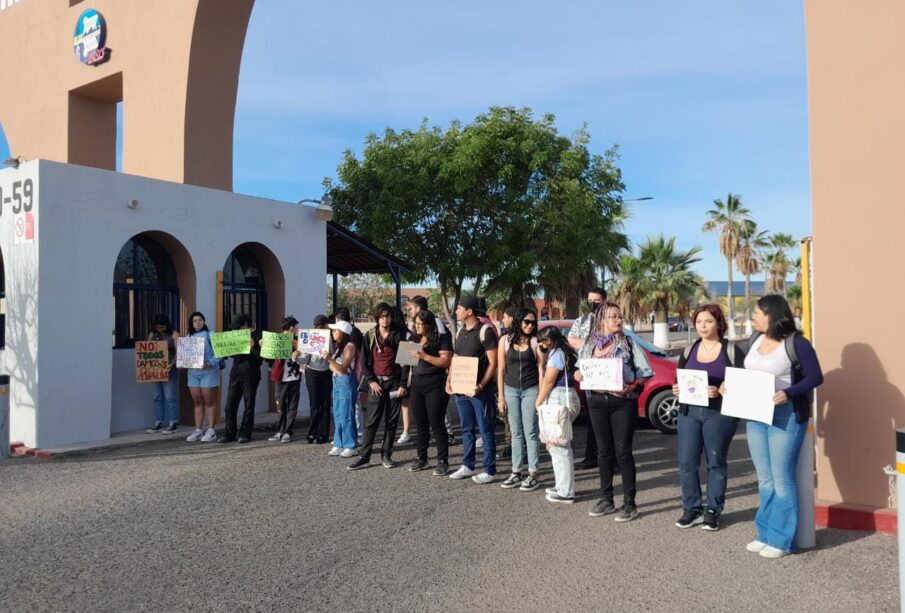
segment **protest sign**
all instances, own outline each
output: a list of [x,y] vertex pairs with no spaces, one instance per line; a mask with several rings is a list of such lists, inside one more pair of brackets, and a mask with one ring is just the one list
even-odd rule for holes
[[619,358],[590,358],[577,361],[582,376],[581,389],[597,391],[620,391],[624,389],[623,376],[623,360]]
[[478,383],[477,379],[479,364],[479,358],[473,357],[453,356],[450,368],[450,385],[453,393],[462,394],[472,394],[476,388]]
[[724,384],[725,388],[721,408],[721,413],[726,416],[734,417],[772,424],[774,411],[775,376],[767,372],[737,368],[726,367]]
[[294,335],[291,333],[285,333],[281,334],[264,331],[262,336],[261,355],[262,359],[287,359],[292,357]]
[[176,368],[204,368],[205,338],[202,336],[187,336],[177,338],[176,343]]
[[139,383],[162,382],[168,381],[169,375],[169,353],[166,341],[136,341],[135,348],[136,381]]
[[402,366],[416,366],[420,360],[412,354],[422,350],[422,347],[420,343],[401,341],[398,347],[396,357],[396,363]]
[[700,406],[709,406],[708,389],[708,375],[706,371],[689,369],[677,369],[677,383],[679,387],[679,402],[685,404]]
[[210,334],[210,338],[215,356],[219,358],[242,354],[250,354],[251,329],[242,329],[240,330],[230,331]]
[[331,345],[330,330],[314,329],[300,329],[298,332],[298,350],[302,353],[320,356],[324,353],[330,351]]

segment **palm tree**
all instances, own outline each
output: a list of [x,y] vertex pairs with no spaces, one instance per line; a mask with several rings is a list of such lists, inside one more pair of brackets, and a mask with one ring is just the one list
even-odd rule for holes
[[662,347],[668,346],[668,316],[670,305],[686,301],[698,291],[707,287],[702,277],[691,269],[692,265],[700,261],[699,253],[701,249],[698,245],[686,251],[677,250],[675,244],[675,236],[668,238],[662,236],[649,238],[645,244],[640,245],[638,260],[645,273],[639,280],[638,289],[646,302],[652,306],[655,313],[654,343]]
[[646,272],[640,259],[633,254],[625,254],[618,260],[618,270],[614,282],[611,299],[620,306],[626,321],[634,325],[639,319],[641,315],[649,310],[643,291],[642,285]]
[[771,251],[768,256],[767,265],[768,265],[769,283],[768,292],[772,293],[785,294],[785,283],[790,271],[792,267],[792,263],[788,257],[786,251],[796,246],[796,241],[790,234],[780,233],[771,234],[770,241],[770,245]]
[[715,208],[708,211],[706,221],[701,229],[706,232],[719,232],[719,246],[721,254],[727,259],[728,283],[727,295],[730,326],[730,336],[734,337],[734,310],[732,286],[733,281],[732,274],[733,263],[738,253],[739,237],[750,218],[750,211],[742,206],[741,196],[728,193],[725,203],[719,199],[714,200]]
[[758,273],[761,269],[762,262],[760,253],[768,244],[768,231],[758,231],[756,221],[749,219],[742,227],[742,231],[739,237],[739,247],[736,259],[738,271],[745,275],[745,335],[751,335],[751,302],[750,281],[751,275]]

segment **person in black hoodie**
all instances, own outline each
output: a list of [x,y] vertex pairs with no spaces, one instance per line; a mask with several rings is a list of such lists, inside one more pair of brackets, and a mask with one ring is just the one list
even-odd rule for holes
[[[233,363],[230,373],[225,412],[225,432],[218,440],[219,444],[237,441],[237,416],[240,400],[244,400],[244,411],[238,435],[238,443],[246,443],[251,440],[254,422],[256,392],[261,379],[260,333],[252,329],[250,345],[251,349],[250,353],[233,356]],[[240,314],[233,321],[232,330],[251,329],[251,318],[246,314]]]
[[408,393],[410,367],[397,364],[396,356],[400,342],[409,339],[408,329],[396,319],[394,309],[385,303],[379,303],[373,311],[377,325],[364,336],[360,362],[363,383],[368,386],[368,396],[364,437],[359,449],[359,457],[346,468],[353,470],[367,467],[378,428],[383,420],[385,425],[381,454],[383,467],[390,468],[395,466],[392,457],[393,445],[401,410],[402,400]]

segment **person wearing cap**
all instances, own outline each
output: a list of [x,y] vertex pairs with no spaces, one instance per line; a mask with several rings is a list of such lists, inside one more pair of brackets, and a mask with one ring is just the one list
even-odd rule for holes
[[237,414],[240,401],[244,401],[244,409],[241,425],[238,431],[238,443],[247,443],[251,440],[254,427],[254,418],[257,389],[261,379],[262,360],[260,354],[260,334],[252,328],[251,317],[246,314],[240,314],[233,320],[232,330],[252,329],[250,344],[251,353],[232,356],[233,363],[230,373],[225,412],[225,432],[218,440],[219,444],[237,441]]
[[[331,416],[330,406],[331,402],[333,378],[327,361],[321,356],[306,353],[298,358],[298,362],[305,367],[304,378],[309,400],[310,419],[307,439],[308,443],[325,444],[329,439]],[[318,314],[313,318],[313,328],[323,330],[328,330],[328,319],[326,315]]]
[[332,408],[335,427],[333,445],[328,455],[349,458],[356,455],[357,437],[355,418],[355,406],[357,391],[357,381],[354,373],[357,359],[357,349],[351,339],[354,326],[347,321],[337,320],[334,324],[328,324],[334,345],[332,351],[325,351],[322,356],[326,361],[333,375]]
[[[492,326],[479,322],[480,303],[476,297],[466,296],[461,299],[455,311],[456,317],[460,327],[455,338],[453,360],[457,357],[467,357],[478,358],[478,370],[474,389],[467,393],[455,393],[455,399],[462,429],[463,447],[463,465],[449,476],[453,479],[463,479],[471,476],[476,483],[485,484],[494,481],[496,472],[495,443],[495,412],[492,400],[494,389],[493,382],[497,369],[497,338]],[[476,425],[480,431],[483,444],[483,472],[475,475],[475,433]],[[449,376],[446,383],[446,392],[453,394]]]
[[[333,316],[333,322],[338,321],[344,321],[349,322],[352,326],[351,341],[355,346],[358,355],[361,355],[364,339],[363,334],[355,324],[348,307],[339,307],[335,312]],[[355,398],[355,415],[356,429],[359,439],[364,431],[364,409],[367,404],[367,390],[362,390],[360,385]],[[355,380],[361,382],[361,361],[356,359],[356,365],[354,370]]]
[[384,421],[384,432],[381,450],[382,466],[392,469],[395,465],[392,459],[393,446],[403,398],[408,395],[410,367],[397,364],[397,354],[400,342],[408,340],[410,336],[406,327],[396,320],[394,309],[382,301],[373,310],[378,325],[366,333],[360,357],[362,379],[368,387],[368,397],[364,435],[357,459],[347,467],[351,471],[369,466],[371,452],[378,428]]
[[[301,355],[296,347],[296,340],[293,338],[293,352],[291,357],[287,359],[278,359],[273,362],[273,370],[276,374],[275,386],[278,405],[278,424],[276,433],[268,440],[272,442],[288,443],[292,440],[293,428],[297,414],[300,396],[301,378],[300,366],[297,360]],[[299,321],[291,315],[283,319],[281,326],[282,332],[296,334]]]

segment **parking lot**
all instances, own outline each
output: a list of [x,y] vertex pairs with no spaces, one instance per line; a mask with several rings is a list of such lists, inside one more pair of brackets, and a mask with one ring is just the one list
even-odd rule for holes
[[[191,445],[178,441],[44,462],[17,457],[0,464],[0,593],[4,611],[472,611],[501,610],[542,611],[589,610],[612,611],[898,611],[895,539],[887,536],[829,530],[818,530],[818,549],[779,560],[766,560],[745,551],[757,502],[756,483],[743,435],[734,442],[724,528],[716,533],[673,527],[681,512],[675,464],[675,438],[644,429],[636,434],[640,518],[627,524],[588,516],[598,483],[595,470],[578,473],[579,502],[571,506],[546,503],[542,490],[528,493],[475,484],[379,466],[353,473],[344,469],[347,461],[326,456],[326,446],[267,443],[263,433],[250,445]],[[409,445],[396,452],[397,460],[412,460],[415,452]],[[451,462],[458,461],[462,446],[455,445]],[[549,459],[543,456],[546,479],[550,480]]]

